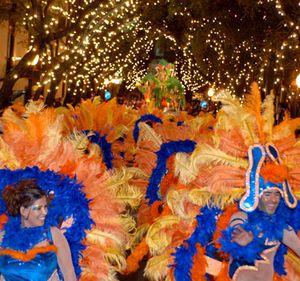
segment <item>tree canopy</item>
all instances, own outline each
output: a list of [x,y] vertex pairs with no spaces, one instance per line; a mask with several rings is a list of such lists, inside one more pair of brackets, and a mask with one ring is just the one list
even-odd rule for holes
[[[34,69],[38,74],[35,87],[47,87],[48,94],[46,102],[51,105],[60,82],[66,83],[68,95],[80,96],[87,92],[102,88],[106,79],[122,78],[128,88],[134,88],[136,84],[145,74],[152,59],[161,56],[175,65],[176,75],[189,91],[197,91],[208,85],[243,93],[254,79],[268,92],[272,89],[277,89],[278,93],[286,92],[299,68],[299,31],[300,7],[296,1],[290,0],[186,0],[182,1],[168,0],[117,0],[113,1],[93,0],[5,0],[1,5],[1,14],[12,22],[18,24],[28,32],[30,42],[28,51],[19,62],[7,73],[0,91],[0,108],[7,104],[14,82],[21,77],[30,77]],[[37,65],[31,64],[36,57],[39,61]],[[157,48],[162,48],[162,53],[157,55]]]

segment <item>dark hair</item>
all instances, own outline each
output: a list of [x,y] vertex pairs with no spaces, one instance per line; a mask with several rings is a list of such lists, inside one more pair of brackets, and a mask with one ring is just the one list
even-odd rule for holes
[[28,179],[24,180],[21,180],[15,184],[8,186],[6,186],[2,193],[2,196],[7,208],[9,215],[13,216],[17,216],[20,214],[20,210],[21,206],[27,208],[33,204],[37,200],[45,196],[46,196],[46,192],[39,187],[34,179]]

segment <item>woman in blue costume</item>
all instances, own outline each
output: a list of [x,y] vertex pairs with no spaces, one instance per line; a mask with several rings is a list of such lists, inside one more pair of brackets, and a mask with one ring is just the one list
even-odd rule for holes
[[63,234],[57,227],[47,226],[45,221],[48,211],[48,204],[51,204],[51,200],[44,190],[37,185],[35,180],[21,180],[15,184],[7,187],[3,190],[2,195],[9,215],[9,219],[0,233],[0,271],[1,275],[0,280],[11,281],[20,281],[24,280],[39,281],[49,281],[60,280],[60,274],[67,281],[74,281],[76,278],[71,256],[71,252],[67,241]]

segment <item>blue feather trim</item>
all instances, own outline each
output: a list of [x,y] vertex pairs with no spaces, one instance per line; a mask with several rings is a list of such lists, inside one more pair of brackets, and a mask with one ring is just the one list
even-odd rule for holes
[[103,158],[104,164],[105,164],[107,169],[112,169],[113,167],[112,160],[113,162],[113,155],[111,147],[111,143],[107,142],[106,137],[107,135],[102,136],[97,132],[96,131],[84,130],[83,132],[86,136],[89,132],[93,132],[93,135],[88,136],[88,138],[92,143],[96,143],[101,149],[103,154]]
[[258,259],[262,259],[260,256],[261,252],[266,249],[265,245],[261,243],[262,242],[257,239],[253,239],[253,241],[247,245],[245,246],[241,246],[235,242],[231,242],[231,238],[232,234],[234,228],[230,227],[221,233],[223,234],[221,240],[220,238],[220,242],[222,246],[221,251],[228,253],[229,253],[232,258],[237,260],[242,259],[248,263],[252,263],[256,260]]
[[[92,228],[93,221],[90,217],[88,204],[89,202],[82,191],[82,185],[77,182],[76,178],[72,179],[66,176],[49,170],[43,171],[39,170],[38,167],[28,167],[24,169],[18,169],[13,171],[8,169],[0,169],[0,190],[1,194],[5,186],[14,184],[22,179],[35,179],[37,183],[52,199],[50,204],[45,222],[45,227],[57,226],[61,220],[65,220],[72,217],[73,219],[73,224],[65,231],[65,236],[69,243],[74,267],[77,276],[80,276],[81,270],[79,264],[79,260],[82,251],[85,247],[82,242],[86,235],[85,231]],[[8,227],[5,231],[5,236],[4,240],[6,244],[13,249],[19,251],[24,251],[26,245],[23,243],[15,243],[16,239],[15,235],[9,232],[14,230]],[[1,196],[0,201],[0,215],[6,212],[5,202]],[[29,234],[26,243],[34,245],[37,238],[33,237],[29,238]]]
[[133,131],[133,135],[135,143],[137,142],[139,135],[139,126],[138,126],[140,122],[150,121],[156,123],[163,123],[161,119],[156,116],[152,114],[146,114],[142,116],[135,122],[135,126]]
[[[291,209],[286,206],[282,199],[274,215],[270,215],[258,209],[248,214],[248,219],[242,226],[245,230],[253,232],[254,240],[246,246],[241,246],[236,243],[231,242],[231,238],[232,228],[230,227],[225,231],[223,232],[223,236],[220,240],[222,246],[221,250],[230,254],[235,259],[242,259],[252,264],[257,259],[261,259],[260,255],[262,251],[269,247],[265,243],[266,240],[271,241],[281,241],[283,237],[283,230],[289,228],[289,225],[297,225],[300,219],[295,216],[299,214],[299,209]],[[284,265],[284,256],[287,250],[286,246],[281,245],[277,251],[274,261],[274,270],[280,275],[285,274]]]
[[3,248],[16,250],[24,252],[24,253],[31,249],[37,244],[45,239],[45,235],[44,237],[46,226],[34,227],[25,228],[27,227],[21,227],[21,220],[20,216],[16,217],[9,216],[8,221],[5,225],[5,233],[2,240],[1,245]]
[[174,273],[175,280],[180,281],[191,281],[191,276],[190,272],[193,266],[193,257],[197,252],[196,244],[200,243],[203,248],[212,240],[212,236],[216,228],[216,219],[221,212],[221,210],[217,208],[213,208],[203,207],[200,211],[200,215],[197,215],[196,219],[197,221],[197,226],[192,234],[189,239],[185,240],[183,244],[179,246],[174,254],[175,257],[174,260],[175,263],[171,266],[175,268]]
[[288,210],[290,219],[289,220],[289,225],[294,229],[296,233],[299,231],[300,231],[300,206],[299,201],[295,209],[293,209],[285,208]]
[[152,205],[155,201],[160,200],[160,196],[158,194],[159,190],[159,186],[161,181],[167,172],[166,164],[168,159],[172,154],[180,152],[190,153],[194,151],[196,144],[196,142],[189,140],[180,140],[176,141],[171,141],[167,143],[163,143],[160,148],[160,149],[157,153],[156,167],[152,171],[152,172],[147,189],[146,194],[146,199],[149,199],[149,205]]
[[286,255],[288,248],[288,247],[283,244],[281,244],[278,249],[275,256],[274,261],[274,268],[277,273],[281,276],[281,275],[285,275],[287,274],[284,267],[284,256]]

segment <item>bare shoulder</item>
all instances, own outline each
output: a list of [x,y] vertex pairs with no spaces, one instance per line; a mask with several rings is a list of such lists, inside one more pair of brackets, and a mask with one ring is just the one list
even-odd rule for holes
[[64,238],[64,236],[60,229],[56,227],[52,227],[50,228],[52,237],[54,242],[55,242],[55,240]]
[[51,234],[55,234],[60,233],[62,232],[56,227],[51,227],[50,230],[51,230]]

